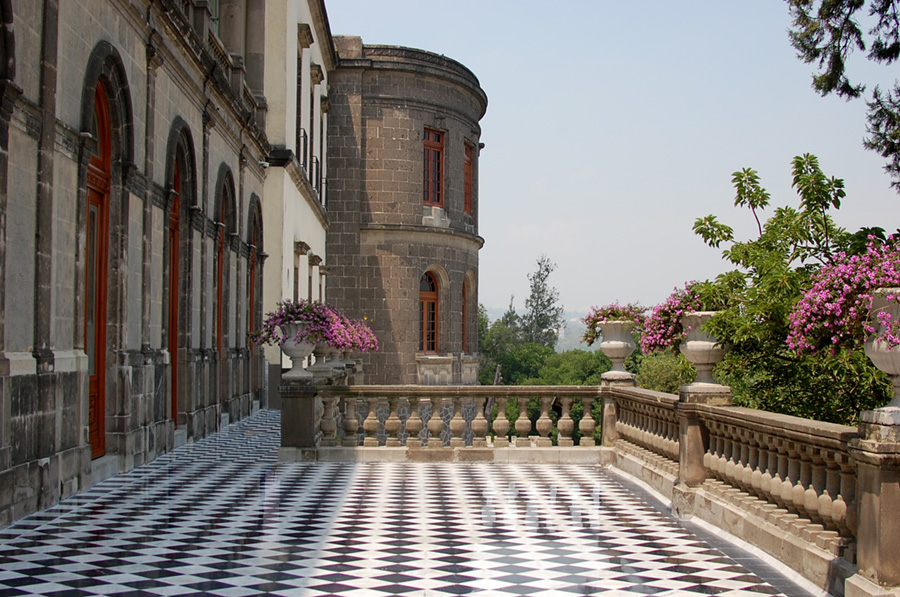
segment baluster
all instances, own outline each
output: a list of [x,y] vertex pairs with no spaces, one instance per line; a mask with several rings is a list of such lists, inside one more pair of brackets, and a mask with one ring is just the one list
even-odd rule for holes
[[462,415],[462,398],[458,396],[451,397],[453,408],[453,417],[449,423],[449,427],[451,434],[450,447],[465,447],[465,441],[463,436],[466,429],[466,423]]
[[399,447],[401,444],[398,434],[403,424],[398,415],[398,397],[393,396],[388,398],[389,411],[389,415],[384,424],[386,436],[385,447]]
[[704,467],[711,476],[715,476],[713,469],[713,462],[717,462],[718,457],[716,452],[718,443],[718,423],[714,422],[711,422],[708,427],[709,437],[708,448],[702,459],[702,463]]
[[763,473],[767,463],[767,455],[765,449],[760,443],[760,439],[755,432],[751,432],[751,457],[752,471],[750,476],[749,489],[752,494],[759,496]]
[[785,506],[789,511],[796,512],[798,507],[794,500],[793,491],[794,487],[799,483],[800,477],[800,461],[799,456],[793,443],[788,445],[788,466],[787,475],[785,479],[782,483],[781,497],[784,502]]
[[410,410],[410,414],[406,422],[407,437],[406,446],[409,448],[419,448],[422,444],[419,434],[424,426],[418,412],[419,402],[419,397],[408,397],[407,400]]
[[759,495],[768,501],[770,496],[771,485],[773,474],[777,469],[777,453],[773,448],[771,444],[771,438],[765,434],[761,439],[765,444],[764,451],[761,456],[761,467],[764,467],[760,478],[759,489]]
[[805,505],[806,499],[806,491],[810,484],[812,475],[811,462],[808,454],[802,451],[798,451],[797,456],[799,463],[800,472],[798,477],[792,490],[792,499],[797,510],[802,514],[807,513]]
[[517,398],[520,409],[519,415],[515,423],[515,428],[518,435],[516,442],[516,447],[526,447],[530,446],[530,440],[528,436],[531,430],[532,425],[527,413],[527,406],[530,399],[526,397]]
[[593,433],[596,425],[592,415],[591,410],[594,398],[592,397],[582,397],[583,412],[583,416],[579,423],[579,430],[581,434],[580,443],[581,446],[595,446],[595,441],[593,437]]
[[344,397],[344,404],[345,414],[343,423],[344,431],[343,445],[347,447],[354,447],[358,446],[358,441],[357,434],[359,426],[359,421],[357,415],[357,399],[354,397]]
[[[810,455],[810,481],[804,495],[804,507],[814,522],[822,522],[824,518],[824,514],[820,511],[820,495],[825,492],[825,482],[826,476],[825,469],[825,465],[820,454],[817,452]],[[824,504],[826,508],[830,510],[830,503]]]
[[560,397],[561,407],[561,416],[557,423],[558,433],[558,447],[570,447],[574,446],[574,442],[571,436],[574,430],[574,422],[570,415],[570,411],[573,400],[571,397]]
[[670,419],[668,425],[668,452],[670,457],[676,460],[679,458],[680,447],[679,440],[679,424],[674,418],[674,413],[670,410],[669,415]]
[[[846,515],[846,505],[841,503],[842,509],[836,504],[840,497],[840,468],[834,460],[828,459],[825,471],[825,488],[819,498],[819,505],[818,510],[828,528],[833,529],[840,529],[841,524],[837,519],[839,514]],[[841,512],[837,512],[840,508]]]
[[338,397],[331,396],[323,397],[324,410],[320,426],[322,436],[321,445],[330,447],[337,445],[336,437],[337,425],[335,417],[335,404]]
[[788,458],[785,445],[783,440],[777,440],[776,448],[777,450],[777,468],[770,484],[770,493],[775,503],[782,507],[786,508],[786,502],[781,496],[788,470]]
[[444,446],[441,437],[444,426],[440,413],[441,406],[439,400],[434,398],[429,398],[428,400],[431,405],[431,416],[427,424],[427,428],[429,432],[428,445],[429,448],[435,448]]
[[552,441],[549,434],[552,429],[553,425],[552,421],[549,416],[549,410],[551,405],[556,398],[552,396],[540,398],[540,415],[536,423],[536,427],[540,437],[536,441],[538,447],[548,447],[552,446]]
[[722,449],[717,467],[718,476],[724,483],[730,483],[726,473],[727,467],[730,461],[731,456],[732,444],[731,439],[728,435],[729,431],[728,427],[723,425],[722,432]]
[[857,508],[855,502],[856,476],[851,464],[843,457],[840,463],[840,487],[839,492],[832,505],[832,516],[835,522],[839,526],[842,535],[850,534],[855,535],[857,531]]
[[495,448],[505,448],[509,446],[509,441],[508,436],[510,424],[506,414],[507,397],[499,397],[496,402],[497,406],[497,416],[494,418],[492,426],[494,435],[493,443]]
[[364,447],[377,447],[379,443],[377,436],[379,430],[380,424],[378,420],[376,412],[379,400],[377,397],[370,397],[366,399],[368,404],[368,414],[363,423],[363,429],[367,433],[363,443]]
[[483,395],[470,400],[474,403],[475,416],[471,424],[473,435],[473,447],[487,447],[487,442],[486,436],[488,431],[488,422],[484,415],[484,410],[486,399]]
[[754,447],[751,444],[749,434],[746,430],[741,430],[741,444],[740,465],[736,473],[741,487],[748,493],[752,493],[751,479],[756,463],[756,455]]

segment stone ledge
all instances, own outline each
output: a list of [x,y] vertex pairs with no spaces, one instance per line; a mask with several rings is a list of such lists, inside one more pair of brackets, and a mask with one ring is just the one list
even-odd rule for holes
[[423,462],[447,462],[505,464],[573,464],[600,465],[603,449],[599,447],[545,448],[514,448],[470,447],[455,448],[445,447],[436,448],[378,447],[342,447],[296,448],[281,446],[279,450],[279,462]]
[[900,587],[883,587],[865,578],[858,574],[855,574],[847,579],[844,585],[844,597],[895,597],[900,596]]

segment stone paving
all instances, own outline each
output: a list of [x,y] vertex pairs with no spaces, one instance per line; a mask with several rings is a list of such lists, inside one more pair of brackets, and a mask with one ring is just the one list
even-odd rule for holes
[[29,517],[0,532],[0,595],[97,595],[283,595],[287,596],[602,595],[774,595],[813,596],[778,570],[702,529],[674,520],[643,493],[597,466],[421,464],[397,463],[277,463],[280,412],[261,411],[209,438],[182,448],[132,472],[109,479],[49,510]]

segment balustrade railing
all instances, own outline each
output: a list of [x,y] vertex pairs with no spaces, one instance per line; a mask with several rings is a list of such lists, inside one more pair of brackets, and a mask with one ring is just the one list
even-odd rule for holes
[[[679,396],[643,390],[617,378],[600,387],[550,386],[373,386],[319,385],[292,392],[306,400],[282,417],[282,446],[313,449],[302,458],[337,458],[384,459],[586,463],[610,465],[631,474],[671,500],[673,512],[682,517],[698,516],[766,550],[828,591],[842,593],[846,587],[896,586],[900,575],[900,544],[889,526],[893,510],[899,509],[900,451],[894,450],[893,426],[877,423],[892,413],[857,428],[819,422],[732,406],[720,391],[704,386],[694,392],[686,385]],[[602,400],[602,446],[595,449],[593,407]],[[583,415],[572,413],[577,404]]]
[[[537,447],[574,447],[576,438],[581,446],[595,445],[592,435],[596,424],[590,414],[593,403],[599,396],[599,387],[427,386],[325,386],[318,389],[319,398],[326,404],[320,424],[323,445],[375,448],[379,447],[440,448],[532,446]],[[579,434],[575,434],[576,422],[572,417],[572,406],[576,401],[582,404],[585,414],[578,423]],[[539,414],[535,421],[531,420],[528,411],[531,400],[538,402]],[[507,419],[507,404],[515,404],[518,414],[513,421]]]

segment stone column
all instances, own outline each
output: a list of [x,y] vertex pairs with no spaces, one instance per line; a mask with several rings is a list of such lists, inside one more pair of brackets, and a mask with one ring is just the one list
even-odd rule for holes
[[708,449],[709,433],[702,423],[699,416],[701,410],[700,405],[731,405],[731,389],[727,386],[705,382],[699,382],[681,387],[679,401],[675,406],[676,416],[679,422],[679,473],[677,483],[673,490],[673,510],[679,518],[687,519],[693,515],[694,507],[695,488],[701,485],[707,477],[707,471],[702,460]]
[[845,581],[845,597],[855,597],[865,595],[900,595],[900,530],[897,523],[897,513],[900,509],[900,407],[887,407],[862,413],[859,428],[859,437],[850,441],[850,456],[855,460],[857,472],[856,499],[858,516],[857,533],[857,553],[858,573]]
[[287,381],[278,388],[278,393],[282,403],[281,430],[281,448],[298,448],[304,460],[315,460],[315,455],[318,427],[316,420],[316,386],[306,381]]

